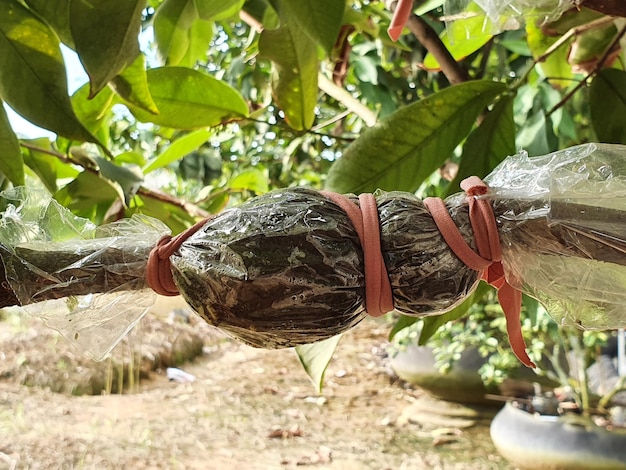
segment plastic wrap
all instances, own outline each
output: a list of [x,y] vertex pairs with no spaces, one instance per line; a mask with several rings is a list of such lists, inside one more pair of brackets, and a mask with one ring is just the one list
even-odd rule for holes
[[[275,348],[314,342],[348,330],[365,317],[363,255],[357,234],[345,212],[319,192],[301,187],[270,192],[217,215],[189,237],[169,259],[175,283],[188,304],[208,322],[253,346]],[[617,328],[626,326],[626,189],[626,146],[590,144],[531,159],[524,153],[509,157],[486,179],[491,188],[488,195],[497,220],[509,282],[542,301],[559,321],[587,328]],[[151,302],[144,286],[145,265],[150,249],[166,230],[162,223],[142,216],[97,228],[51,201],[21,189],[1,196],[5,206],[0,228],[0,246],[7,279],[22,304],[35,303],[42,299],[63,297],[38,309],[50,324],[97,357],[109,350],[141,316]],[[449,249],[421,201],[410,193],[377,193],[382,250],[390,281],[396,309],[406,314],[421,316],[441,313],[462,301],[475,287],[481,274],[465,266]],[[445,202],[465,241],[474,246],[466,195],[454,195]]]
[[[175,282],[191,307],[206,320],[253,346],[277,348],[318,341],[346,331],[365,317],[365,280],[363,274],[363,256],[357,233],[345,212],[316,190],[293,188],[263,195],[222,213],[189,238],[171,258]],[[452,307],[469,293],[478,280],[478,273],[468,268],[450,251],[420,200],[412,195],[403,193],[382,193],[377,197],[381,229],[382,250],[391,283],[396,309],[408,314],[421,315],[433,314]],[[460,211],[457,222],[470,242],[471,232],[467,214]]]
[[75,216],[42,191],[21,187],[0,193],[0,201],[3,211],[0,220],[0,249],[6,277],[20,305],[28,305],[27,312],[42,318],[47,325],[59,331],[70,341],[96,359],[104,358],[115,345],[143,316],[157,297],[147,286],[145,280],[145,265],[148,254],[160,237],[168,232],[168,228],[157,220],[141,216],[134,217],[98,227],[86,219]]
[[490,199],[500,225],[499,231],[503,248],[503,261],[510,281],[543,303],[550,314],[562,324],[576,325],[583,328],[608,329],[626,326],[626,145],[587,144],[531,159],[524,152],[504,160],[485,181],[490,187]]
[[466,39],[476,35],[476,30],[472,27],[478,19],[482,25],[481,32],[488,34],[496,34],[503,31],[520,29],[526,21],[533,21],[539,24],[545,24],[556,20],[566,11],[578,5],[579,0],[445,0],[444,9],[447,21],[447,27],[453,38],[460,39]]

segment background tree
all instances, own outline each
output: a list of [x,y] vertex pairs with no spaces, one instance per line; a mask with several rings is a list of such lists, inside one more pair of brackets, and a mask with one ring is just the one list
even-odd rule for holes
[[[63,205],[98,224],[141,213],[161,219],[176,233],[204,216],[274,188],[301,184],[343,192],[401,190],[443,196],[457,191],[459,181],[470,174],[485,176],[501,159],[523,147],[533,156],[587,141],[626,142],[626,76],[621,45],[626,27],[620,1],[576,1],[577,7],[556,11],[559,1],[546,0],[520,17],[507,11],[485,12],[472,2],[416,1],[397,43],[387,33],[397,2],[358,0],[117,0],[94,2],[79,0],[0,0],[0,99],[29,121],[58,135],[55,139],[20,139],[0,106],[0,188],[22,185],[44,187]],[[69,96],[63,47],[76,52],[90,81]],[[503,26],[521,28],[502,32]]]

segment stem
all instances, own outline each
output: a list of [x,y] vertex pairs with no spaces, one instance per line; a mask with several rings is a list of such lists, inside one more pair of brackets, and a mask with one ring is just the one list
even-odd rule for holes
[[[163,202],[181,208],[194,217],[206,218],[211,214],[200,207],[160,191],[141,186],[137,191],[138,195]],[[87,166],[59,152],[52,150],[38,147],[28,143],[20,142],[20,145],[24,148],[52,156],[67,164],[71,164],[79,166],[85,171],[100,175],[99,169]]]
[[416,38],[436,59],[440,66],[443,73],[452,85],[468,81],[470,78],[468,74],[452,56],[436,33],[428,23],[416,15],[411,15],[407,24],[408,28]]
[[142,196],[172,205],[180,208],[184,210],[193,217],[202,218],[206,218],[211,215],[209,212],[193,204],[181,199],[177,198],[159,190],[155,190],[142,186],[137,190],[137,194]]
[[590,395],[588,385],[588,379],[585,365],[584,352],[578,337],[574,333],[568,333],[568,338],[577,364],[576,368],[578,373],[578,386],[580,393],[582,410],[583,414],[588,413],[590,408]]
[[344,105],[347,109],[351,111],[362,119],[368,127],[373,126],[377,120],[376,114],[351,95],[347,90],[338,86],[324,75],[320,73],[318,76],[318,85],[321,90]]
[[558,342],[554,344],[552,352],[544,351],[544,354],[548,359],[554,370],[554,374],[550,371],[546,371],[546,375],[553,380],[559,383],[563,384],[567,384],[569,377],[567,372],[561,366],[560,360],[561,352],[561,346]]
[[568,93],[545,115],[548,117],[563,106],[572,98],[574,94],[586,85],[589,80],[599,72],[607,60],[610,56],[616,45],[618,45],[621,39],[626,33],[626,25],[619,32],[606,49],[601,57],[590,72]]
[[[533,60],[522,76],[521,76],[511,88],[511,91],[515,91],[526,82],[529,75],[534,69],[536,65],[544,61],[568,41],[571,37],[592,29],[599,27],[601,27],[615,20],[612,18],[604,17],[583,25],[571,28],[564,34],[542,54]],[[608,50],[609,52],[611,50],[612,44]],[[579,82],[578,86],[582,86]],[[545,77],[549,79],[551,77]]]
[[543,53],[535,59],[535,63],[543,62],[553,53],[568,41],[572,36],[576,36],[584,32],[607,25],[614,22],[614,19],[610,17],[603,17],[582,25],[574,27],[569,30],[564,34]]
[[619,393],[626,390],[626,376],[622,376],[615,385],[612,390],[603,396],[600,400],[598,404],[598,408],[605,411],[607,407],[610,403],[613,398]]
[[317,125],[310,129],[301,131],[295,131],[283,123],[283,121],[279,121],[273,124],[263,120],[247,117],[245,120],[269,126],[274,126],[291,132],[299,136],[307,134],[312,135],[331,138],[336,140],[348,142],[352,142],[357,138],[356,134],[354,137],[338,136],[327,133],[319,132],[318,130],[342,119],[352,111],[347,110],[324,122]]

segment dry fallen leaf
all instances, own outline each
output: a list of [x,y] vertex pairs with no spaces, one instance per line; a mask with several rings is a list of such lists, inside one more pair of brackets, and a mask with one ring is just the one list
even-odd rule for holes
[[304,434],[302,430],[300,429],[298,425],[293,425],[288,429],[284,429],[280,428],[274,429],[268,433],[268,438],[277,438],[286,439],[296,437],[302,437]]

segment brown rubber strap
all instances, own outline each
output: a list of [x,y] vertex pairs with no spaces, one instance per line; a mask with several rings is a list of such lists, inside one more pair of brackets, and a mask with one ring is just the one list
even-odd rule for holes
[[512,286],[506,279],[502,262],[501,246],[495,217],[491,206],[488,201],[480,196],[487,194],[488,188],[484,182],[476,177],[471,177],[464,180],[461,184],[468,196],[470,222],[474,233],[474,239],[478,250],[478,254],[468,245],[451,218],[443,201],[439,198],[426,198],[423,203],[429,210],[442,236],[453,252],[470,268],[482,272],[482,278],[497,289],[499,302],[504,312],[507,322],[507,331],[512,349],[520,361],[529,367],[536,367],[527,354],[526,347],[522,334],[520,320],[522,295],[520,291]]

